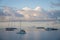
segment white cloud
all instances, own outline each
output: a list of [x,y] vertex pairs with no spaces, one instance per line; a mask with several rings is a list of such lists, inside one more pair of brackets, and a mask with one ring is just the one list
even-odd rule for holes
[[38,6],[33,10],[40,11],[42,11],[42,8]]
[[32,9],[28,7],[23,7],[25,8],[21,9],[26,11],[27,9],[27,11]]

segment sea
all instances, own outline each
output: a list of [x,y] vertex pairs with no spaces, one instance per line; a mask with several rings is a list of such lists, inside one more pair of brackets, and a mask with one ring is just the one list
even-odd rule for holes
[[[41,21],[43,22],[40,21],[38,22],[0,22],[0,40],[60,40],[60,21]],[[53,31],[47,31],[44,29],[36,29],[36,27],[40,27],[49,28],[57,28],[59,30],[53,30],[55,31],[51,30]],[[26,32],[26,34],[17,34],[20,30],[20,28],[25,30]],[[16,30],[12,31],[6,31],[5,28],[18,28]]]

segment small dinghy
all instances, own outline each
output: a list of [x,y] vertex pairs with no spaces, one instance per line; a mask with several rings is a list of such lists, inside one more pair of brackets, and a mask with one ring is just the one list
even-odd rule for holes
[[17,34],[26,34],[25,30],[21,29]]

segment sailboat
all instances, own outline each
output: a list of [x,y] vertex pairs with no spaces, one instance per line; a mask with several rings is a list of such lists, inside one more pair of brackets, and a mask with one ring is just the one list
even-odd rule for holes
[[[9,27],[5,28],[7,32],[8,31],[15,31],[13,30],[18,29],[13,27],[12,26],[12,22],[10,19],[9,19],[8,23],[9,21],[8,25]],[[10,27],[10,26],[11,26],[12,27]]]
[[26,34],[26,31],[25,30],[21,28],[21,23],[22,21],[20,19],[20,31],[16,34]]

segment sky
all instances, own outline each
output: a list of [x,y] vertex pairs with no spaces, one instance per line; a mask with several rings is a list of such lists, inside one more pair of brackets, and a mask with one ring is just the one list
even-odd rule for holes
[[[54,3],[59,3],[59,5],[60,5],[59,1],[60,3],[60,0],[0,0],[0,6],[7,6],[14,7],[20,9],[24,8],[22,7],[27,7],[34,8],[38,6],[39,6],[46,10],[51,9],[60,9],[59,7],[57,7],[51,8],[53,7],[52,4],[52,3],[56,4]],[[57,4],[57,6],[58,6],[58,5]]]
[[[15,21],[20,20],[18,21],[23,20],[30,20],[28,21],[33,20],[38,20],[36,21],[41,20],[60,20],[60,0],[0,0],[0,22],[5,21],[10,21],[14,20],[12,21],[17,20]],[[53,23],[49,23],[50,26],[54,24],[56,26],[57,25],[57,27],[60,26],[60,21],[58,25],[56,24],[56,25]],[[6,25],[7,27],[7,23],[3,24],[0,24],[0,25],[5,27]],[[44,27],[45,26],[49,24],[48,23],[42,23]],[[40,24],[39,23],[39,25],[40,25]]]
[[7,20],[17,20],[15,19],[20,20],[20,19],[27,20],[32,20],[30,19],[35,20],[37,20],[35,19],[40,20],[49,20],[47,19],[51,20],[54,19],[55,21],[56,18],[60,19],[60,0],[0,0],[0,20],[4,20],[2,19]]

